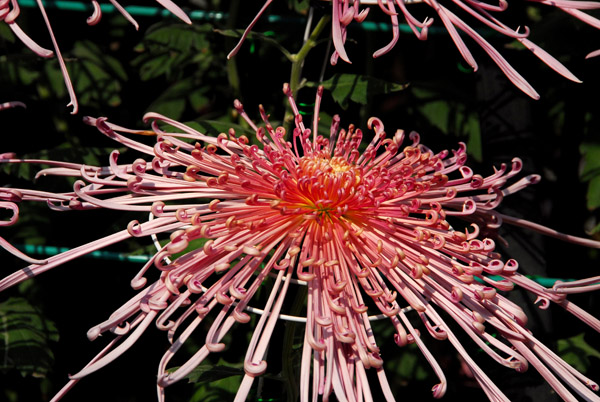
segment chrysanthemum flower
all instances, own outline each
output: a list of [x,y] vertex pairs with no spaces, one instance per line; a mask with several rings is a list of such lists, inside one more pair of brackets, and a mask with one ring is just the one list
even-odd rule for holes
[[[455,150],[435,153],[420,143],[419,135],[411,132],[408,145],[403,130],[387,136],[381,121],[371,117],[368,126],[375,134],[362,152],[363,131],[353,126],[341,130],[336,116],[327,137],[316,132],[323,88],[317,92],[312,130],[306,127],[287,86],[283,87],[295,116],[295,127],[288,137],[283,127],[273,128],[261,106],[264,126],[258,127],[248,117],[239,101],[234,106],[256,133],[256,144],[232,129],[214,138],[158,114],[146,114],[157,140],[153,148],[131,139],[124,134],[145,133],[113,125],[104,118],[87,118],[87,122],[121,144],[148,156],[122,165],[115,150],[105,168],[62,162],[21,160],[4,153],[2,163],[44,163],[52,166],[38,174],[79,177],[72,192],[60,193],[5,188],[0,191],[1,206],[15,212],[8,225],[17,220],[18,202],[41,201],[58,210],[105,209],[151,213],[152,219],[132,222],[122,231],[45,260],[32,260],[3,241],[3,246],[32,264],[0,281],[0,291],[82,255],[132,237],[170,233],[170,239],[130,282],[137,294],[104,321],[87,332],[91,341],[110,330],[116,337],[57,394],[55,401],[80,379],[110,363],[134,344],[152,323],[167,332],[171,345],[158,366],[158,396],[164,398],[163,388],[184,378],[210,354],[225,350],[222,340],[234,324],[251,321],[246,310],[267,275],[276,278],[254,331],[244,361],[245,374],[235,400],[245,400],[255,378],[266,371],[266,350],[292,281],[307,286],[305,338],[301,361],[300,395],[303,402],[335,394],[338,400],[371,400],[367,369],[375,372],[386,400],[394,400],[383,367],[383,361],[370,324],[370,315],[381,315],[395,328],[394,340],[400,347],[415,342],[440,379],[432,392],[439,398],[447,391],[444,372],[409,319],[410,313],[420,317],[427,332],[435,338],[451,342],[491,401],[508,400],[475,362],[442,316],[450,317],[477,346],[502,365],[522,372],[533,365],[564,400],[574,400],[570,388],[587,400],[596,400],[597,384],[580,374],[534,337],[526,327],[527,317],[506,295],[515,284],[537,295],[543,309],[553,302],[600,331],[600,321],[567,300],[567,294],[600,288],[600,277],[543,287],[520,273],[515,259],[502,260],[492,237],[504,221],[597,248],[599,243],[570,237],[495,211],[502,199],[539,180],[537,175],[518,178],[522,163],[516,159],[484,178],[467,167],[464,143]],[[208,315],[213,318],[203,346],[175,371],[166,371],[171,359]],[[148,285],[145,276],[149,269],[159,269],[161,278]],[[202,248],[188,248],[194,239],[207,239]],[[164,131],[159,122],[175,128],[180,132]]]
[[[0,21],[5,22],[12,31],[28,48],[41,57],[48,58],[53,56],[55,52],[64,80],[70,98],[70,102],[67,106],[73,106],[72,114],[78,113],[78,101],[67,69],[44,6],[42,0],[36,0],[49,33],[54,52],[44,48],[39,45],[22,30],[17,23],[16,20],[20,13],[20,8],[17,0],[0,0]],[[177,6],[172,0],[157,0],[157,2],[186,23],[191,25],[191,21],[184,11]],[[100,22],[102,15],[100,6],[97,0],[91,0],[94,9],[93,13],[87,20],[88,25],[95,25]],[[136,30],[140,27],[138,24],[125,8],[119,4],[117,0],[110,0],[110,3],[130,22],[134,25]]]
[[[514,85],[534,99],[538,99],[539,95],[535,90],[485,38],[474,28],[446,6],[451,4],[455,9],[485,28],[490,28],[497,33],[518,41],[551,68],[566,78],[575,82],[582,82],[553,56],[528,39],[529,29],[525,26],[520,33],[518,28],[510,28],[496,17],[508,9],[508,0],[503,0],[489,3],[477,0],[454,0],[445,2],[433,0],[331,0],[332,30],[332,38],[335,49],[331,57],[331,64],[336,64],[339,58],[350,63],[345,47],[348,26],[354,21],[360,23],[366,19],[370,8],[361,9],[361,5],[379,5],[380,9],[391,18],[392,38],[388,44],[374,53],[372,57],[377,58],[387,53],[397,44],[399,37],[399,17],[403,16],[406,22],[418,39],[427,40],[429,27],[433,24],[434,18],[427,18],[422,22],[408,10],[415,4],[424,4],[435,11],[464,59],[473,70],[479,69],[477,63],[463,39],[464,35],[470,37],[487,53]],[[557,1],[551,0],[527,0],[529,1],[555,7],[600,30],[600,20],[584,12],[600,8],[600,2],[568,0]],[[230,57],[237,52],[248,33],[273,0],[267,0],[257,15],[248,27],[235,49],[230,53]]]

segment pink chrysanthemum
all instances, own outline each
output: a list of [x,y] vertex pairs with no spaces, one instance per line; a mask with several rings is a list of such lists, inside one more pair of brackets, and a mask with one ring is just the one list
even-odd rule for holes
[[[133,345],[152,323],[167,332],[171,345],[158,366],[158,399],[164,399],[163,388],[184,378],[210,354],[225,350],[222,339],[234,324],[251,320],[246,310],[265,278],[270,275],[276,278],[243,360],[245,373],[235,400],[245,400],[255,377],[266,371],[265,352],[292,281],[307,286],[305,339],[301,362],[300,396],[303,402],[335,394],[338,400],[371,400],[366,370],[375,371],[386,400],[393,400],[370,324],[369,312],[384,316],[395,329],[394,339],[399,346],[415,342],[440,379],[432,391],[437,398],[446,392],[445,374],[407,316],[417,314],[432,337],[452,343],[491,401],[508,401],[501,391],[475,362],[439,313],[450,316],[474,342],[500,364],[521,372],[532,364],[564,400],[575,400],[565,384],[585,399],[598,401],[596,384],[568,365],[527,331],[525,313],[504,295],[516,284],[538,296],[543,308],[554,302],[598,331],[600,321],[568,301],[567,294],[600,288],[600,277],[543,287],[520,273],[515,259],[502,260],[490,237],[504,221],[598,248],[598,242],[573,238],[494,211],[503,198],[539,180],[538,175],[516,178],[522,166],[517,158],[488,177],[477,176],[466,164],[465,145],[452,152],[435,153],[420,143],[417,133],[410,133],[410,144],[403,146],[405,135],[400,129],[387,138],[382,122],[373,117],[368,124],[375,134],[362,153],[359,149],[364,133],[351,125],[348,130],[339,129],[339,118],[335,117],[328,138],[316,133],[322,88],[318,89],[312,130],[306,128],[287,85],[283,87],[295,116],[295,127],[288,140],[283,127],[273,128],[261,107],[264,128],[253,124],[238,101],[234,106],[256,133],[257,144],[231,130],[214,138],[157,114],[145,115],[158,139],[153,148],[122,135],[137,132],[108,123],[105,118],[86,118],[105,135],[150,157],[119,165],[117,151],[112,152],[109,167],[96,167],[72,163],[15,159],[13,155],[3,154],[2,163],[50,163],[40,174],[79,177],[72,192],[59,194],[21,189],[2,189],[0,206],[14,211],[13,224],[18,214],[18,202],[41,201],[58,210],[99,208],[150,213],[152,220],[131,222],[125,230],[45,260],[32,260],[2,240],[3,246],[32,264],[0,281],[0,291],[84,254],[131,237],[170,233],[170,239],[130,282],[138,293],[107,319],[87,332],[91,341],[109,330],[117,336],[57,394],[56,401],[81,378],[107,365]],[[174,371],[167,371],[168,362],[209,314],[213,317],[204,345],[190,359]],[[160,271],[160,278],[148,286],[145,274],[152,266]],[[202,248],[188,249],[190,241],[202,238],[207,240]],[[158,128],[161,121],[183,132],[174,133]],[[455,231],[449,220],[470,228]]]
[[[70,102],[67,106],[73,106],[72,114],[76,114],[79,108],[77,98],[67,69],[44,6],[42,0],[37,0],[37,4],[43,17],[44,21],[49,33],[54,50],[54,52],[44,48],[39,45],[24,32],[17,23],[16,20],[20,13],[20,8],[17,0],[0,0],[0,21],[5,22],[12,31],[28,48],[41,57],[48,58],[53,56],[55,52],[64,80],[70,98]],[[171,0],[157,0],[157,2],[183,21],[191,25],[191,21],[185,12],[180,8]],[[88,25],[95,25],[100,22],[102,15],[101,9],[97,0],[91,0],[94,9],[93,13],[87,20]],[[136,30],[139,29],[138,23],[117,0],[109,0],[112,5],[131,23],[133,24]]]
[[[569,80],[580,83],[581,81],[560,62],[529,39],[529,29],[525,26],[520,33],[520,28],[510,28],[496,17],[507,10],[509,6],[507,0],[502,0],[490,3],[477,0],[454,0],[445,2],[434,0],[331,0],[332,30],[332,38],[335,49],[331,57],[331,64],[336,64],[339,58],[350,63],[345,47],[348,26],[354,21],[360,23],[366,19],[370,8],[361,9],[361,5],[378,5],[383,12],[389,16],[392,29],[392,39],[388,44],[374,53],[372,57],[377,58],[389,52],[398,42],[400,32],[399,25],[400,21],[399,17],[403,16],[406,22],[418,39],[427,40],[429,27],[433,24],[434,18],[426,18],[423,22],[416,18],[409,10],[413,4],[423,4],[435,11],[464,59],[473,70],[478,70],[478,65],[463,39],[464,35],[470,37],[486,52],[515,86],[534,99],[539,99],[539,94],[484,37],[445,5],[452,5],[455,9],[484,27],[493,29],[497,33],[518,41],[551,68]],[[527,0],[533,2],[555,7],[600,30],[600,20],[584,12],[600,8],[600,1],[555,0]],[[273,0],[266,0],[264,5],[246,30],[240,42],[230,54],[230,57],[237,52],[246,36]]]

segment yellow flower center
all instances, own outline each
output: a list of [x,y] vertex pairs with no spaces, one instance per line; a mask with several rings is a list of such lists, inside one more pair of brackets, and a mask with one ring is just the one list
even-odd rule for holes
[[340,216],[348,211],[348,202],[352,199],[361,180],[361,172],[355,165],[350,163],[343,157],[331,157],[327,155],[301,157],[298,167],[297,186],[295,193],[297,197],[292,203],[310,216],[316,216],[323,218],[334,216]]

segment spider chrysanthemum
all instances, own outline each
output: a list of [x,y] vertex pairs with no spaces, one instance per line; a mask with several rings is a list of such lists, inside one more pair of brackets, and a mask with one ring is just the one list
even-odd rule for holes
[[[164,398],[163,388],[185,377],[210,354],[225,350],[222,339],[235,323],[249,323],[247,308],[267,275],[276,277],[254,330],[244,361],[245,375],[237,393],[238,402],[247,397],[255,377],[266,371],[266,350],[292,281],[307,286],[306,326],[301,363],[300,396],[303,401],[328,398],[333,393],[339,401],[371,400],[367,370],[374,370],[386,399],[394,399],[385,375],[382,357],[369,322],[374,314],[385,318],[395,329],[394,341],[400,346],[415,342],[440,379],[433,389],[434,396],[441,397],[447,388],[443,370],[422,340],[408,315],[421,317],[425,331],[437,339],[450,341],[491,401],[509,400],[470,356],[447,322],[449,316],[479,347],[500,364],[521,372],[533,365],[564,400],[574,400],[571,390],[588,400],[596,400],[597,385],[564,362],[526,329],[527,318],[520,307],[504,296],[515,284],[537,295],[543,308],[553,301],[598,331],[600,321],[567,300],[566,294],[600,288],[599,278],[557,284],[548,290],[520,273],[515,259],[502,260],[492,238],[503,220],[597,248],[596,242],[572,238],[495,211],[503,198],[539,180],[537,175],[518,178],[522,163],[517,159],[484,178],[467,167],[465,147],[436,153],[423,145],[416,133],[409,134],[409,145],[401,129],[388,137],[380,120],[371,118],[368,125],[375,133],[362,152],[363,131],[352,126],[344,131],[335,117],[328,137],[316,133],[322,90],[318,89],[312,129],[306,128],[287,85],[283,88],[294,114],[294,131],[272,127],[262,107],[263,126],[254,125],[237,100],[234,107],[256,133],[256,144],[233,130],[213,138],[155,113],[147,115],[157,139],[153,148],[122,135],[135,132],[109,123],[103,118],[86,120],[105,135],[149,157],[120,165],[117,150],[112,153],[109,166],[99,167],[60,162],[18,160],[9,154],[3,155],[2,162],[28,162],[55,165],[39,174],[79,176],[72,192],[58,194],[22,189],[1,189],[2,207],[18,212],[17,202],[44,201],[58,210],[99,208],[150,213],[153,219],[131,222],[125,230],[45,260],[32,260],[3,241],[1,245],[30,262],[30,266],[0,281],[0,291],[81,255],[131,237],[170,233],[170,239],[130,282],[137,294],[87,334],[91,340],[110,330],[116,337],[56,395],[57,400],[78,380],[111,362],[132,345],[152,323],[167,332],[171,345],[158,367],[158,396]],[[170,360],[208,315],[212,320],[202,347],[175,371],[167,371]],[[150,268],[160,270],[160,278],[149,284],[145,276]],[[189,248],[191,240],[206,239],[202,247]],[[181,132],[164,131],[163,122]]]

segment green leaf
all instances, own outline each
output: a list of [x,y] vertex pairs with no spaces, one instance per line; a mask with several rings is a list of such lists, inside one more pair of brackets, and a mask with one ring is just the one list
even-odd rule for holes
[[[127,75],[121,63],[92,41],[76,41],[71,52],[72,56],[67,63],[71,78],[79,103],[87,106],[97,104],[116,106],[120,105],[121,83],[127,80]],[[43,66],[46,74],[47,83],[30,74],[22,76],[22,80],[37,80],[38,94],[43,98],[54,96],[61,98],[66,96],[66,90],[63,76],[57,61],[54,59]]]
[[389,370],[404,381],[408,381],[412,380],[421,381],[427,379],[430,375],[430,371],[420,353],[417,347],[412,344],[404,347],[399,359],[396,359],[392,362],[388,364]]
[[141,65],[140,70],[140,78],[145,81],[158,77],[164,74],[165,75],[169,76],[172,67],[173,61],[171,57],[167,55],[161,55],[146,61]]
[[[81,163],[98,166],[106,163],[107,157],[115,148],[108,148],[84,146],[79,144],[75,137],[73,140],[64,142],[53,148],[18,155],[18,158],[27,159],[52,160],[67,160],[74,163]],[[39,170],[48,167],[41,163],[36,165],[25,163],[12,164],[3,162],[0,166],[0,171],[10,175],[16,175],[17,177],[32,181]]]
[[597,223],[592,229],[586,230],[586,234],[587,233],[590,235],[598,234],[600,231],[600,223]]
[[47,343],[51,341],[58,341],[58,332],[53,322],[44,318],[40,313],[23,298],[11,298],[0,304],[0,370],[17,369],[24,375],[31,375],[35,377],[44,377],[53,365],[53,354]]
[[132,64],[139,67],[141,80],[150,80],[163,75],[169,78],[173,76],[177,78],[182,77],[182,72],[186,66],[193,63],[197,64],[196,70],[204,71],[209,67],[213,56],[210,47],[211,43],[208,35],[212,33],[212,26],[208,25],[191,26],[180,24],[156,25],[148,30],[144,39],[135,49],[142,54],[133,60]]
[[185,24],[176,23],[174,24],[162,25],[154,26],[148,30],[144,39],[144,46],[155,49],[165,50],[165,47],[172,51],[182,53],[208,48],[210,44],[206,36],[213,27],[209,24],[194,26],[189,26]]
[[193,79],[183,79],[175,82],[164,91],[148,108],[148,110],[154,112],[162,114],[176,120],[179,120],[185,109],[186,104],[186,100],[194,89]]
[[307,12],[310,6],[310,1],[308,0],[288,0],[288,6],[289,8],[294,10],[299,13],[305,15]]
[[483,156],[481,136],[481,132],[479,122],[479,120],[475,114],[468,114],[466,124],[464,128],[468,137],[467,145],[467,149],[469,153],[476,161],[481,162],[483,161]]
[[[183,251],[174,254],[170,256],[170,259],[174,261],[176,259],[182,256],[199,249],[205,245],[208,240],[207,238],[199,238],[190,241],[187,247]],[[161,245],[165,246],[170,240],[166,239],[161,241]],[[210,202],[208,199],[206,202]],[[157,252],[154,249],[153,252]],[[164,240],[164,245],[163,243]]]
[[[191,397],[190,402],[219,402],[225,400],[233,400],[233,397],[240,384],[241,378],[244,374],[243,363],[230,363],[221,358],[217,364],[213,364],[205,360],[197,367],[188,374],[187,378],[190,383],[195,383],[195,391],[193,396]],[[175,367],[168,370],[169,372],[173,372],[179,368]]]
[[583,158],[583,169],[581,170],[580,177],[582,181],[587,181],[599,175],[600,175],[600,143],[589,142],[585,142],[580,145],[580,152]]
[[85,60],[97,66],[108,75],[123,80],[127,80],[127,75],[122,65],[119,60],[109,55],[93,42],[88,40],[75,42],[73,53],[77,58]]
[[226,378],[209,383],[203,383],[197,387],[194,393],[190,399],[190,402],[218,402],[234,400],[235,394],[240,385],[241,379],[240,377],[233,376]]
[[33,70],[28,68],[24,66],[17,66],[17,71],[19,78],[23,85],[31,85],[35,80],[39,79],[40,75],[39,71]]
[[588,188],[586,196],[588,209],[593,210],[600,207],[600,175],[595,177],[589,181]]
[[[345,109],[348,105],[348,101],[356,102],[363,105],[367,104],[368,100],[375,95],[386,94],[399,91],[406,88],[408,84],[398,84],[363,75],[347,74],[335,74],[334,76],[320,84],[327,90],[331,92],[333,99]],[[318,83],[309,82],[306,85],[310,87],[318,87]]]
[[175,120],[178,120],[184,112],[186,102],[184,98],[177,98],[165,97],[161,96],[147,109],[150,111],[155,112],[169,117]]
[[482,152],[481,135],[481,131],[478,114],[473,111],[463,102],[449,100],[439,94],[428,89],[413,85],[411,89],[416,99],[413,105],[416,109],[426,120],[430,124],[444,133],[453,133],[459,136],[467,138],[467,148],[470,155],[476,160],[481,162],[483,158]]
[[43,82],[38,82],[38,92],[41,99],[49,98],[52,96],[59,98],[66,96],[67,92],[64,82],[64,78],[60,69],[57,61],[54,59],[44,64],[44,70],[47,79],[47,83]]
[[237,136],[244,135],[250,136],[254,137],[254,132],[252,129],[244,127],[240,125],[232,123],[228,121],[210,120],[199,120],[195,121],[187,122],[185,124],[190,127],[202,133],[207,135],[211,135],[215,136],[221,133],[227,133],[230,127],[235,130]]
[[331,129],[331,125],[333,120],[332,116],[324,112],[320,112],[319,114],[318,129],[318,133],[329,133]]
[[212,382],[233,376],[244,376],[243,363],[229,363],[222,359],[221,358],[215,366],[209,362],[205,361],[193,370],[187,377],[188,381],[191,383],[212,383]]
[[209,91],[209,87],[203,87],[197,89],[190,93],[189,92],[188,98],[191,105],[193,109],[198,114],[202,109],[206,107],[210,104]]
[[582,155],[583,166],[580,175],[581,181],[588,181],[587,200],[587,206],[591,211],[599,207],[600,207],[600,143],[590,142],[585,142],[580,145],[580,151]]
[[568,363],[584,374],[591,365],[589,357],[600,358],[600,352],[595,348],[589,345],[584,338],[585,332],[570,338],[558,340],[557,347],[559,355]]
[[16,39],[16,37],[12,31],[9,27],[8,24],[0,24],[0,38],[7,41],[11,43],[15,43]]

